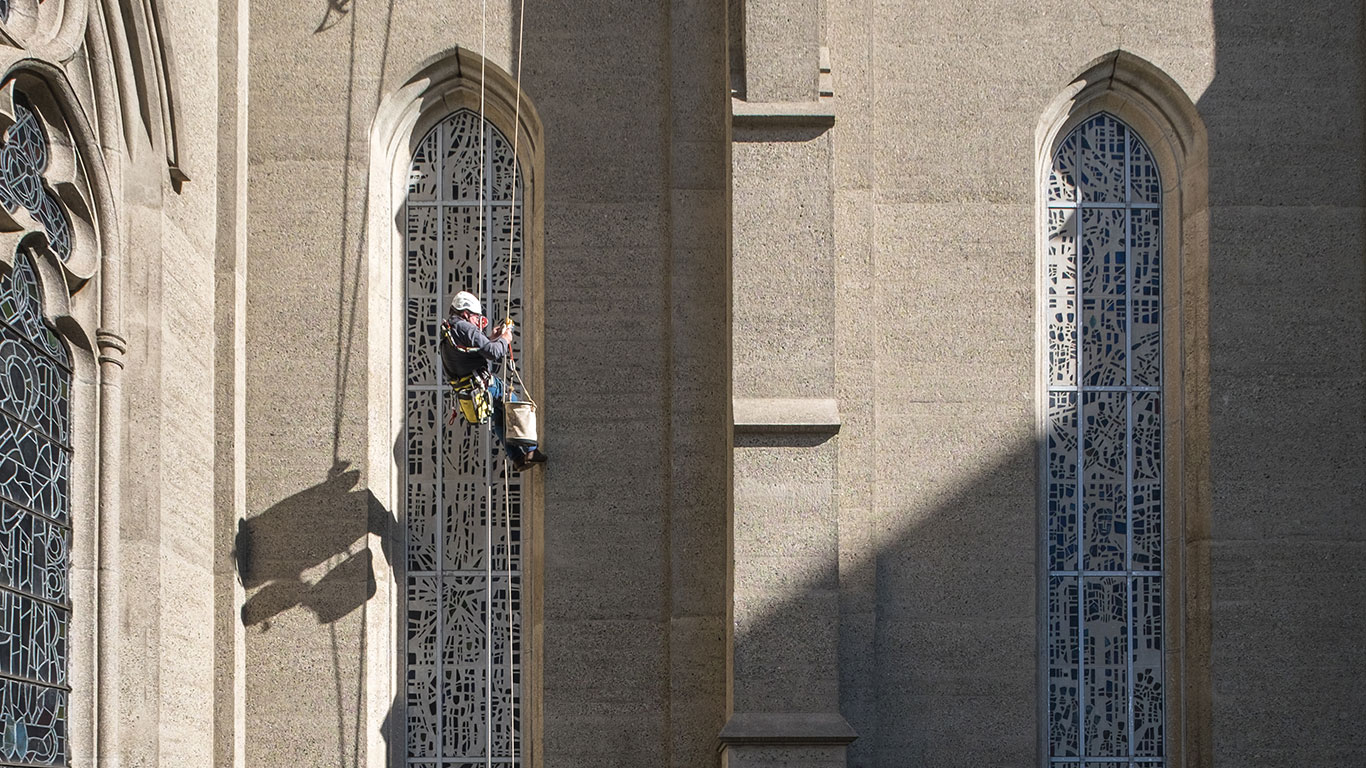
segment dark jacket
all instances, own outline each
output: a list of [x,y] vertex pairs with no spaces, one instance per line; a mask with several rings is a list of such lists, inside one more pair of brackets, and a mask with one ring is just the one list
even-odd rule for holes
[[509,347],[505,340],[492,341],[472,323],[461,318],[455,318],[444,323],[447,330],[442,333],[440,351],[445,375],[450,380],[457,380],[477,372],[492,372],[494,363],[506,356]]

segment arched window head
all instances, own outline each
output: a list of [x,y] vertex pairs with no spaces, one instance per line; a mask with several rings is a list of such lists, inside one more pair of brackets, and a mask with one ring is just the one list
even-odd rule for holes
[[91,456],[78,435],[90,433],[88,421],[73,419],[72,412],[89,413],[72,381],[89,382],[91,335],[71,314],[69,286],[85,284],[97,270],[99,252],[86,167],[76,148],[90,133],[73,133],[61,104],[71,104],[70,85],[60,78],[48,80],[45,65],[31,62],[29,69],[13,72],[0,88],[0,766],[39,765],[70,765],[73,737],[94,722],[92,689],[84,673],[95,649],[71,647],[70,638],[88,636],[71,626],[93,627],[94,617],[91,582],[70,567],[73,542],[87,542],[77,553],[91,554],[92,518],[71,505],[90,476],[73,475],[73,455]]
[[1101,111],[1078,124],[1056,147],[1046,182],[1047,249],[1043,292],[1047,327],[1046,544],[1046,639],[1048,761],[1049,765],[1161,766],[1165,757],[1165,681],[1162,327],[1162,187],[1158,167],[1144,141],[1117,117]]
[[[522,653],[522,559],[523,481],[517,474],[508,475],[487,426],[471,426],[460,418],[448,383],[444,381],[438,352],[440,324],[456,291],[476,292],[491,320],[510,317],[522,328],[531,327],[523,303],[523,178],[510,139],[474,110],[461,109],[440,120],[416,144],[409,169],[407,191],[400,215],[405,241],[406,477],[406,592],[405,711],[407,760],[448,766],[507,765],[520,756]],[[513,345],[513,356],[521,355],[520,335]]]

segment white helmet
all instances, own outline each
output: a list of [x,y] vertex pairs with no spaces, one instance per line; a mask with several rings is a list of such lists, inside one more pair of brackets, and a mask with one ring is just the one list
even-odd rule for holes
[[456,313],[467,310],[477,314],[482,314],[481,304],[477,298],[473,294],[466,291],[460,291],[454,297],[451,304],[451,309],[452,313]]

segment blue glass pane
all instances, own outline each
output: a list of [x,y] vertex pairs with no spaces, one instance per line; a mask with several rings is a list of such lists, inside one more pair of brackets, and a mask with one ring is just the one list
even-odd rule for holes
[[1079,644],[1078,579],[1074,577],[1054,577],[1049,578],[1047,614],[1049,677],[1048,685],[1049,731],[1050,755],[1054,757],[1072,757],[1078,755],[1081,714],[1079,678]]
[[1128,602],[1127,581],[1126,577],[1091,577],[1083,579],[1083,609],[1084,637],[1082,653],[1085,752],[1087,756],[1102,757],[1126,755],[1128,750]]
[[0,587],[35,596],[54,604],[65,605],[69,602],[67,579],[70,532],[67,528],[11,504],[0,504]]
[[26,595],[0,589],[0,676],[25,679],[55,687],[65,685],[69,610],[43,602]]
[[1057,295],[1075,296],[1077,291],[1077,223],[1076,208],[1055,208],[1048,211],[1048,244],[1047,277],[1048,292],[1050,296]]
[[67,694],[64,690],[8,679],[0,679],[0,757],[8,762],[50,766],[67,765]]
[[1056,153],[1047,184],[1048,203],[1076,202],[1076,167],[1077,149],[1080,142],[1080,135],[1074,131],[1062,143]]
[[1134,134],[1130,133],[1129,148],[1130,163],[1129,168],[1131,201],[1135,203],[1155,204],[1160,202],[1160,176],[1158,167],[1147,148]]
[[1132,712],[1133,722],[1133,754],[1139,757],[1159,757],[1163,755],[1164,712],[1164,654],[1162,610],[1163,602],[1161,577],[1140,575],[1132,580],[1133,597],[1131,622],[1133,639],[1132,656],[1133,678]]
[[1161,234],[1160,211],[1155,208],[1132,211],[1130,230],[1130,252],[1132,256],[1132,290],[1130,294],[1130,340],[1132,379],[1132,386],[1156,386],[1160,383],[1161,353],[1160,281],[1161,277]]
[[1084,296],[1121,298],[1125,296],[1127,290],[1126,271],[1126,254],[1127,248],[1126,217],[1124,209],[1082,208],[1081,261],[1081,289]]

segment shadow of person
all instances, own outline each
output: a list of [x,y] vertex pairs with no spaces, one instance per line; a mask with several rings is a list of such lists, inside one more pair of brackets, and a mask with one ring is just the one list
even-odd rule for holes
[[348,469],[349,462],[336,462],[324,481],[279,501],[260,514],[239,522],[233,553],[241,583],[251,593],[240,611],[243,624],[268,629],[271,618],[298,605],[312,612],[322,625],[334,622],[359,607],[374,595],[377,588],[368,536],[374,533],[387,543],[394,520],[368,489],[359,489],[360,470]]

